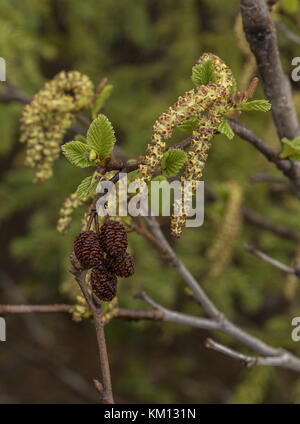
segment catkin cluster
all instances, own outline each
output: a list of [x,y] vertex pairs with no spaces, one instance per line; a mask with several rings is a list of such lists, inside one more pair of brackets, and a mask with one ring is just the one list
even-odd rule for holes
[[60,147],[64,134],[71,125],[76,112],[90,104],[93,96],[93,84],[89,78],[76,71],[64,72],[58,74],[39,91],[34,97],[31,103],[25,106],[21,120],[21,142],[27,143],[27,147],[25,163],[28,166],[36,169],[34,182],[43,182],[52,176],[52,164],[58,158],[60,151]]
[[[186,164],[182,181],[190,181],[199,180],[202,174],[207,158],[207,153],[209,149],[211,140],[215,133],[224,116],[232,107],[231,92],[234,85],[234,79],[231,71],[220,58],[210,53],[205,53],[199,59],[198,64],[203,64],[210,59],[213,65],[215,78],[214,82],[210,82],[206,85],[201,85],[187,92],[182,96],[178,98],[177,102],[166,111],[162,113],[154,124],[151,143],[147,148],[147,152],[143,162],[139,167],[140,179],[147,182],[151,179],[156,168],[161,162],[166,145],[165,141],[171,137],[175,128],[190,118],[196,119],[198,128],[192,135],[191,149],[188,153],[188,160]],[[183,210],[181,216],[172,216],[171,225],[171,230],[173,235],[179,237],[185,224],[187,213],[189,211]]]
[[128,244],[126,228],[118,221],[106,220],[101,229],[99,235],[92,231],[82,231],[76,238],[74,242],[74,252],[83,269],[88,269],[92,268],[91,275],[91,287],[94,294],[102,301],[110,301],[116,296],[117,288],[117,277],[131,277],[134,273],[134,264],[132,256],[126,252]]

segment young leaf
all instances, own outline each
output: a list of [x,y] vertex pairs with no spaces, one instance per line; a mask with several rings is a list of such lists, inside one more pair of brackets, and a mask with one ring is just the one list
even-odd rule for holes
[[89,154],[91,150],[91,147],[90,147],[86,144],[79,141],[72,141],[67,143],[62,146],[62,150],[67,159],[73,164],[82,168],[84,168],[93,165],[93,162],[89,160]]
[[300,160],[300,135],[292,140],[285,138],[282,139],[282,143],[284,144],[283,149],[283,150],[280,155],[281,158],[287,158],[293,160]]
[[252,100],[254,101],[243,102],[237,105],[237,109],[243,111],[259,111],[266,112],[270,110],[271,109],[271,105],[269,101],[265,100]]
[[98,182],[97,180],[93,179],[93,176],[89,176],[82,180],[77,189],[76,192],[77,197],[81,200],[84,200],[89,197],[95,194],[96,193],[96,189]]
[[192,74],[191,78],[193,83],[197,86],[202,85],[207,85],[209,81],[210,82],[215,82],[216,77],[215,74],[212,60],[208,59],[210,60],[208,60],[202,64],[195,65],[192,69]]
[[87,134],[87,141],[88,145],[96,151],[100,156],[103,159],[109,156],[113,149],[114,145],[116,141],[114,130],[111,123],[105,115],[101,114],[95,119],[94,119],[89,128]]
[[220,124],[218,128],[218,131],[226,136],[230,139],[232,139],[234,137],[234,133],[228,121],[229,120],[224,119]]
[[86,139],[83,135],[79,134],[78,133],[75,137],[75,140],[78,141],[83,142],[81,143],[86,143]]
[[92,118],[95,119],[100,110],[103,108],[106,102],[110,96],[113,88],[113,85],[106,85],[103,89],[99,94],[94,103],[92,106]]
[[176,149],[169,149],[168,151],[164,153],[162,160],[162,165],[161,169],[162,169],[164,175],[167,177],[175,176],[180,170],[184,164],[187,158],[187,157],[186,153],[182,150]]
[[189,133],[191,133],[199,127],[198,123],[197,122],[196,118],[190,118],[188,119],[180,125],[178,127],[181,131]]

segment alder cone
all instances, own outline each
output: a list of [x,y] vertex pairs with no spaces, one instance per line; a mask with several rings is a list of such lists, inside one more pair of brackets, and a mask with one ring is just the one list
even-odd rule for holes
[[116,256],[121,255],[125,253],[128,245],[127,233],[125,227],[120,222],[116,221],[106,221],[101,229],[100,236],[100,242],[102,247],[108,255],[112,256]]
[[106,301],[110,301],[116,296],[117,290],[117,279],[116,275],[111,272],[105,267],[102,265],[92,268],[91,277],[91,285],[93,293],[100,299],[98,300]]
[[104,257],[104,254],[99,241],[97,234],[92,231],[83,231],[75,238],[74,245],[74,250],[75,254],[81,265],[84,269],[88,269],[100,264]]
[[125,254],[115,257],[108,256],[106,262],[108,269],[116,274],[117,276],[127,278],[133,275],[135,271],[133,256],[126,252]]

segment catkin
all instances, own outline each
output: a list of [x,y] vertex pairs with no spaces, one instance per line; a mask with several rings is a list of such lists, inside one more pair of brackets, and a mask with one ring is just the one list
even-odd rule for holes
[[225,184],[225,186],[229,193],[229,197],[219,233],[215,241],[207,253],[207,256],[211,263],[210,269],[206,279],[209,280],[215,279],[219,277],[226,266],[230,261],[238,234],[240,233],[242,223],[241,208],[243,196],[242,189],[238,183],[232,181]]
[[58,74],[39,91],[33,98],[32,102],[24,107],[21,122],[21,136],[20,141],[27,144],[25,164],[30,167],[35,168],[35,173],[34,182],[40,183],[48,179],[52,176],[52,166],[54,161],[58,158],[64,134],[71,125],[76,113],[81,109],[86,107],[90,104],[93,94],[93,84],[89,78],[76,71],[64,72]]

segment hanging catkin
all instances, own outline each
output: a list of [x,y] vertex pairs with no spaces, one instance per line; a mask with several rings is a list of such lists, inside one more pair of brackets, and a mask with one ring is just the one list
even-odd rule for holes
[[224,215],[221,222],[221,227],[218,235],[214,243],[208,251],[207,255],[211,263],[209,272],[206,279],[210,280],[218,278],[228,263],[230,262],[237,237],[240,232],[242,223],[241,209],[242,201],[242,188],[237,182],[232,181],[225,184],[225,188],[228,190],[229,196]]
[[48,179],[52,176],[52,166],[54,161],[58,158],[64,134],[71,125],[76,113],[81,109],[87,107],[91,102],[93,95],[93,84],[89,78],[76,71],[64,72],[58,74],[39,91],[34,97],[31,103],[25,106],[21,120],[21,129],[22,135],[19,141],[27,143],[27,147],[25,163],[28,166],[36,169],[34,182],[42,182]]

